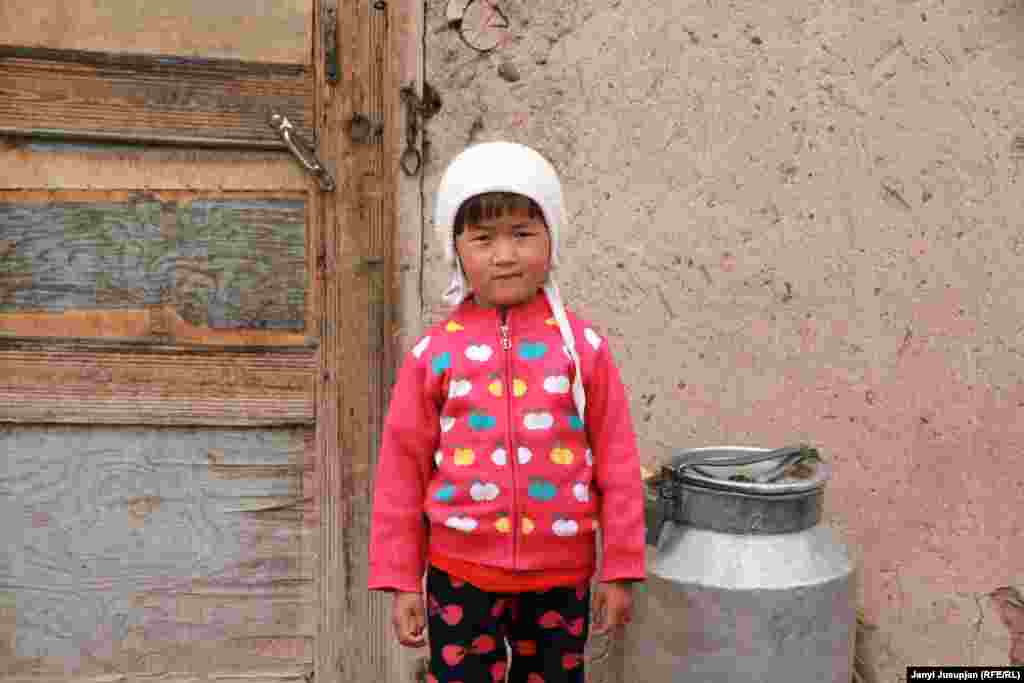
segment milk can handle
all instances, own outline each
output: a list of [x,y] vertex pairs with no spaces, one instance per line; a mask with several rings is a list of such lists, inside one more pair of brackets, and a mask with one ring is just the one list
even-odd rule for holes
[[681,484],[682,473],[686,468],[696,466],[736,466],[752,464],[778,458],[780,462],[777,466],[758,476],[759,483],[770,482],[780,477],[794,464],[810,457],[820,459],[817,449],[803,444],[776,449],[723,457],[711,455],[706,452],[696,452],[676,459],[671,466],[664,466],[659,476],[649,481],[646,487],[646,544],[657,546],[665,521],[676,520],[685,509],[686,490]]

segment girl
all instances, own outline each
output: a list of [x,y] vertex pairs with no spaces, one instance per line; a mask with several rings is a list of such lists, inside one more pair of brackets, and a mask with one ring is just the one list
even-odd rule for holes
[[438,189],[435,220],[453,276],[445,299],[455,307],[449,318],[426,332],[407,357],[394,389],[384,431],[376,478],[370,552],[369,588],[394,592],[392,619],[398,641],[409,647],[431,644],[430,679],[438,683],[571,683],[583,683],[583,648],[589,632],[589,584],[596,570],[598,531],[602,545],[594,605],[596,634],[627,624],[632,614],[631,583],[644,578],[644,516],[639,461],[625,392],[606,342],[590,325],[565,309],[554,279],[563,214],[560,182],[552,166],[533,149],[500,141],[471,147],[451,162]]

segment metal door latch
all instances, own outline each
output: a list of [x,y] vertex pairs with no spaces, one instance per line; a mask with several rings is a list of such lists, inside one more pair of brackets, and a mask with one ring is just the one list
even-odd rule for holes
[[270,114],[268,121],[270,127],[274,129],[303,167],[316,177],[322,190],[326,192],[333,192],[336,186],[334,179],[318,159],[314,150],[295,130],[293,125],[286,116],[275,111]]
[[[406,146],[400,158],[400,165],[404,173],[408,176],[416,176],[420,171],[429,145],[424,124],[440,110],[442,105],[441,99],[437,91],[426,81],[423,85],[423,98],[418,97],[413,83],[400,88],[401,99],[406,105]],[[417,140],[422,129],[423,134],[422,153],[417,148]]]

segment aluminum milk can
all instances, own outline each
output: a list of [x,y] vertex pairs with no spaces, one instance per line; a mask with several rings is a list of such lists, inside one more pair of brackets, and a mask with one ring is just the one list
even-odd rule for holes
[[815,681],[850,683],[856,627],[854,569],[846,551],[827,526],[820,523],[824,491],[830,470],[814,450],[805,446],[774,450],[744,447],[699,448],[682,451],[648,485],[648,541],[656,547],[645,590],[637,593],[636,618],[626,634],[626,658],[639,681],[702,683],[808,683]]

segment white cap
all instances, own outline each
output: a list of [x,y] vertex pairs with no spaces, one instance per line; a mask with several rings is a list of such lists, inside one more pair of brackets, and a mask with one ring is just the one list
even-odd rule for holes
[[444,294],[445,301],[455,307],[471,293],[455,248],[454,233],[455,217],[462,204],[473,196],[495,192],[505,192],[523,195],[533,200],[542,212],[550,235],[551,253],[548,277],[544,285],[544,291],[560,330],[565,345],[576,367],[575,379],[572,386],[574,402],[580,418],[585,419],[585,395],[583,391],[580,364],[573,336],[554,276],[558,263],[558,245],[564,219],[563,198],[559,178],[553,166],[535,150],[520,144],[508,142],[488,142],[469,147],[452,160],[442,177],[436,196],[434,217],[435,229],[443,247],[445,261],[451,270],[449,285]]

